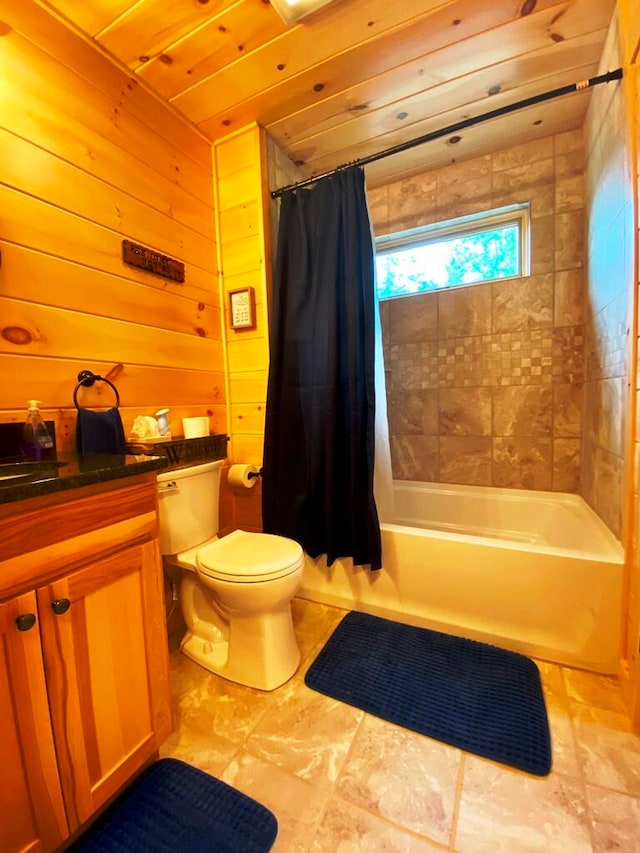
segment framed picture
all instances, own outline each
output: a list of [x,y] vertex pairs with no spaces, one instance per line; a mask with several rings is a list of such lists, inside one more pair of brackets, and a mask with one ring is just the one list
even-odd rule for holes
[[252,329],[256,327],[255,296],[254,290],[251,286],[229,292],[230,308],[230,320],[231,328],[235,330],[246,329]]

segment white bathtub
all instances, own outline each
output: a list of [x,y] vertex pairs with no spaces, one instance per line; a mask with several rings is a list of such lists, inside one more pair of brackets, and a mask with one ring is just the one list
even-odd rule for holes
[[623,565],[622,546],[580,496],[546,492],[396,481],[394,487],[396,519],[382,524],[383,569],[376,573],[352,565],[350,560],[338,561],[328,570],[324,558],[313,560],[307,557],[301,597],[369,613],[497,645],[543,659],[606,673],[615,673],[619,654]]

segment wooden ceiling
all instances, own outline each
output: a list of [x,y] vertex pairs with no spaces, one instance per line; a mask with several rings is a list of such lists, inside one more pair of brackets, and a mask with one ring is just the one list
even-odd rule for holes
[[[533,95],[595,76],[616,0],[337,0],[294,26],[286,26],[267,0],[38,0],[85,33],[213,140],[254,121],[262,124],[306,174],[314,174]],[[445,137],[366,167],[369,184],[374,186],[390,178],[581,126],[590,95],[583,91],[462,131],[456,145]]]

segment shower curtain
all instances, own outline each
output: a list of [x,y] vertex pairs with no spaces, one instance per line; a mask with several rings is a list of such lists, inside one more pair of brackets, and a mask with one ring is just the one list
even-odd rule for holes
[[341,557],[353,557],[353,564],[381,568],[380,530],[373,491],[375,412],[374,369],[374,257],[362,169],[353,167],[316,182],[311,190],[291,190],[282,196],[272,310],[263,471],[263,530],[296,539],[312,558],[326,553],[328,566]]

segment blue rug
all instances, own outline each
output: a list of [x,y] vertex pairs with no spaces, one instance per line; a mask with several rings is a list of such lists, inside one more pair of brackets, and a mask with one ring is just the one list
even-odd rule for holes
[[176,759],[164,758],[152,765],[127,789],[69,850],[96,853],[215,853],[268,853],[277,835],[277,821],[270,811],[252,799],[219,780]]
[[340,623],[307,672],[305,683],[312,689],[364,710],[378,717],[464,750],[540,776],[548,775],[551,768],[551,747],[547,713],[538,670],[533,662],[524,656],[489,645],[352,611]]

